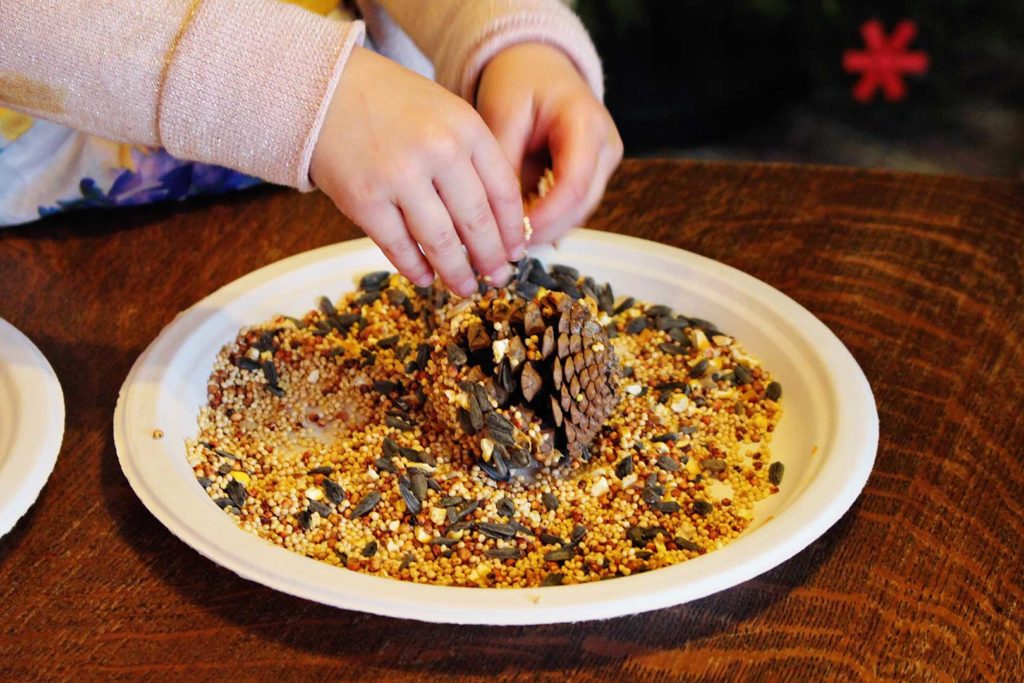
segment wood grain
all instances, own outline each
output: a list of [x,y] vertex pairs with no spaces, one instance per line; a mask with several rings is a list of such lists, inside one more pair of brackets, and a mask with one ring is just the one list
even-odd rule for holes
[[1024,670],[1024,419],[1024,345],[1024,186],[1018,183],[791,166],[627,161],[590,226],[677,245],[740,268],[791,295],[831,327],[861,363],[874,389],[882,421],[878,461],[863,496],[835,527],[788,563],[736,588],[688,605],[604,622],[529,628],[458,628],[373,617],[308,603],[237,578],[179,542],[146,512],[119,471],[111,438],[111,418],[119,386],[136,357],[176,314],[225,283],[281,257],[359,235],[323,196],[264,189],[216,201],[60,217],[0,233],[0,314],[36,341],[61,378],[67,402],[67,432],[57,468],[35,507],[0,544],[0,679],[417,679],[562,680],[566,679],[703,680],[1019,680]]

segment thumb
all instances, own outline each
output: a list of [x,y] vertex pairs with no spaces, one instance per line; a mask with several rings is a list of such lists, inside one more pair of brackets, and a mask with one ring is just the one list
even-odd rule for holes
[[533,131],[532,107],[481,107],[480,115],[492,132],[510,163],[518,178],[522,181],[524,159],[527,153]]

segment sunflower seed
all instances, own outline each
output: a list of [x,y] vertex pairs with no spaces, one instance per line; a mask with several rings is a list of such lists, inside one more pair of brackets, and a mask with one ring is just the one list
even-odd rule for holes
[[465,499],[461,496],[449,496],[447,497],[443,497],[439,502],[439,507],[453,507],[458,506],[464,503]]
[[383,395],[388,395],[402,390],[402,385],[395,382],[384,380],[378,380],[373,382],[372,386],[374,390]]
[[341,485],[330,479],[324,479],[323,486],[325,495],[329,501],[337,505],[344,501],[345,497],[344,491]]
[[636,300],[632,297],[627,297],[614,308],[612,312],[612,316],[617,316],[624,312],[633,306]]
[[225,491],[233,504],[239,508],[242,508],[248,496],[248,494],[245,486],[235,479],[231,479],[225,487]]
[[570,541],[574,544],[578,543],[585,537],[587,533],[587,529],[582,525],[576,524],[572,530],[570,537]]
[[733,374],[733,382],[736,386],[740,386],[748,384],[753,381],[753,376],[747,368],[741,365],[737,365],[734,369]]
[[430,545],[451,546],[457,544],[458,540],[453,538],[443,537],[436,537],[431,539],[428,543]]
[[677,440],[679,436],[677,432],[669,432],[667,433],[660,434],[650,438],[651,442],[655,443],[673,441]]
[[575,280],[579,278],[579,271],[574,267],[562,264],[552,264],[550,268],[552,275],[559,275],[566,276]]
[[671,472],[678,472],[682,466],[674,459],[666,454],[662,454],[657,458],[656,465],[662,469]]
[[368,558],[375,556],[378,550],[378,543],[374,540],[366,544],[361,551],[361,555]]
[[692,367],[688,373],[691,378],[702,378],[707,373],[709,362],[707,359],[703,359]]
[[422,505],[415,495],[411,490],[400,483],[399,487],[399,491],[406,506],[410,514],[417,515],[422,509]]
[[386,416],[385,421],[385,425],[403,431],[410,431],[414,429],[414,425],[398,417],[392,416]]
[[473,500],[468,502],[458,510],[457,515],[458,520],[464,520],[477,510],[480,504],[480,500]]
[[514,504],[508,497],[503,497],[497,501],[496,506],[497,512],[504,517],[513,517],[516,513],[516,509]]
[[327,518],[332,512],[328,506],[318,501],[309,500],[307,504],[308,509],[312,512],[316,512],[321,518]]
[[725,470],[727,466],[727,464],[725,460],[717,458],[709,458],[700,462],[702,469],[713,472],[721,472]]
[[454,343],[448,343],[446,346],[446,355],[450,363],[455,367],[460,367],[466,364],[468,360],[468,357],[465,351],[461,347]]
[[561,545],[565,542],[561,537],[546,532],[542,532],[539,537],[542,543],[546,545]]
[[668,342],[659,343],[659,349],[663,352],[672,355],[682,355],[687,353],[688,349],[685,347],[679,344]]
[[701,500],[696,500],[693,505],[693,509],[695,513],[701,516],[706,516],[713,511],[713,505],[709,502]]
[[620,478],[620,479],[625,477],[632,473],[634,468],[634,464],[631,456],[625,456],[616,464],[615,471],[616,476]]
[[542,581],[541,586],[555,586],[562,585],[565,575],[559,572],[548,573]]
[[516,534],[515,528],[508,524],[485,522],[481,522],[475,526],[479,532],[486,536],[497,539],[512,539]]
[[501,559],[519,559],[521,556],[521,552],[515,548],[490,548],[485,551],[485,555],[492,558]]
[[546,491],[541,494],[542,502],[549,511],[557,510],[560,504],[558,497],[549,492]]
[[321,466],[309,470],[308,473],[310,475],[330,475],[333,471],[333,467],[329,466]]
[[392,349],[396,346],[400,339],[399,335],[394,335],[378,340],[376,345],[378,348],[385,349]]
[[362,498],[352,510],[349,518],[355,519],[364,515],[371,511],[381,501],[381,495],[379,491],[371,491]]
[[261,370],[261,364],[245,356],[239,356],[236,361],[236,365],[243,370],[252,371]]
[[663,513],[672,514],[679,512],[681,508],[678,502],[674,501],[659,501],[654,507]]
[[311,523],[311,512],[308,510],[302,510],[296,515],[296,519],[300,526],[305,530],[309,530]]
[[678,548],[694,552],[699,552],[701,548],[695,543],[681,537],[676,537],[673,541]]
[[780,484],[783,478],[785,468],[783,462],[775,461],[769,467],[768,475],[770,483],[776,486]]
[[415,561],[415,556],[411,553],[407,553],[404,557],[399,567],[399,572],[406,569]]
[[769,400],[778,401],[782,394],[782,390],[781,385],[777,382],[774,381],[769,383],[766,389],[765,395]]
[[638,316],[630,321],[626,326],[625,331],[630,334],[638,334],[642,331],[647,328],[648,323],[647,319],[642,316]]
[[410,476],[410,491],[414,494],[418,501],[423,501],[426,496],[428,488],[428,481],[425,475],[421,472],[413,470]]
[[380,290],[389,279],[392,274],[388,271],[376,271],[367,274],[361,277],[358,284],[359,289],[366,291]]
[[564,562],[569,560],[573,557],[573,553],[571,549],[563,547],[546,553],[543,558],[545,562]]

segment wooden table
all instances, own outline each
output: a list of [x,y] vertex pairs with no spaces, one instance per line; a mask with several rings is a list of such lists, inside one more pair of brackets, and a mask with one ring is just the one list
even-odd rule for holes
[[235,577],[176,540],[143,508],[120,472],[112,442],[111,419],[120,384],[136,358],[175,314],[227,282],[281,257],[360,234],[321,196],[265,189],[217,201],[61,217],[0,233],[0,314],[31,337],[49,358],[64,386],[68,425],[59,462],[37,505],[0,544],[0,679],[168,677],[181,680],[447,678],[557,680],[567,678],[802,680],[890,678],[900,680],[1019,680],[1024,670],[1024,342],[1024,187],[1021,183],[807,167],[631,161],[624,164],[591,226],[671,243],[735,266],[791,295],[831,327],[863,366],[878,400],[882,434],[876,466],[862,497],[832,530],[784,565],[736,588],[688,605],[606,622],[526,628],[461,628],[379,618],[302,601]]

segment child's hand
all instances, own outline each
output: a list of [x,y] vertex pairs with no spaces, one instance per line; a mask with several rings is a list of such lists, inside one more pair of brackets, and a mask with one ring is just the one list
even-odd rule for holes
[[527,191],[533,191],[550,154],[555,183],[547,195],[530,210],[534,242],[551,242],[573,227],[581,224],[598,205],[610,176],[622,159],[623,145],[610,114],[592,92],[569,58],[559,49],[542,44],[526,43],[503,50],[489,62],[482,74],[477,94],[477,108],[507,154]]
[[435,270],[448,287],[462,296],[476,291],[477,283],[463,249],[464,244],[477,271],[501,286],[512,274],[507,261],[520,259],[525,250],[521,193],[514,170],[487,126],[470,105],[433,82],[367,50],[356,47],[346,65],[314,149],[310,170],[311,179],[379,245],[398,270],[418,285],[430,284]]

